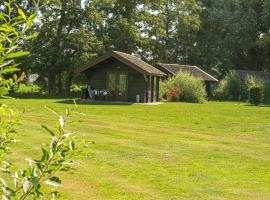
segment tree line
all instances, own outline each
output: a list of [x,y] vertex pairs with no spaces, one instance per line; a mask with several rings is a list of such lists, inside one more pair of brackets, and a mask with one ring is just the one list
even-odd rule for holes
[[[231,69],[238,69],[261,70],[269,71],[270,37],[269,31],[270,23],[270,0],[128,0],[58,0],[44,1],[40,0],[38,19],[30,31],[37,36],[32,40],[24,44],[26,49],[30,49],[31,55],[21,60],[26,72],[36,73],[40,75],[39,80],[48,90],[50,94],[63,94],[68,92],[73,82],[78,81],[74,74],[74,69],[84,63],[110,50],[116,50],[135,54],[152,64],[160,62],[165,63],[176,63],[197,65],[219,77]],[[29,1],[18,0],[19,4],[27,13],[35,9],[35,5]]]

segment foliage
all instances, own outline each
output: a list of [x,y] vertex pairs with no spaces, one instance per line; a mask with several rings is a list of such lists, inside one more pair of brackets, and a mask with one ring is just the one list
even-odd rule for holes
[[102,42],[97,39],[92,26],[87,24],[92,22],[94,13],[87,14],[85,9],[83,9],[81,0],[64,0],[62,1],[50,1],[40,7],[39,12],[40,13],[39,22],[34,25],[33,29],[38,30],[39,34],[37,38],[29,45],[25,46],[25,48],[30,49],[31,53],[30,59],[24,60],[22,61],[29,66],[26,70],[39,74],[41,80],[47,80],[43,83],[50,95],[61,95],[69,93],[74,76],[74,69],[83,63],[84,63],[96,56],[101,50]]
[[265,90],[264,87],[264,82],[262,80],[258,80],[256,77],[252,76],[248,76],[245,81],[246,85],[248,89],[249,97],[248,99],[251,104],[258,105],[264,102],[264,94]]
[[198,0],[204,9],[201,18],[202,24],[198,35],[197,46],[195,57],[191,59],[201,66],[205,66],[210,70],[214,71],[220,75],[223,75],[231,69],[241,69],[262,70],[267,68],[269,62],[267,60],[267,41],[262,38],[263,35],[269,35],[268,31],[269,23],[269,0],[236,0]]
[[182,90],[180,88],[176,87],[172,87],[167,93],[166,95],[169,101],[179,101],[180,95],[182,92]]
[[214,96],[219,99],[228,100],[246,100],[247,98],[247,90],[246,86],[242,81],[240,77],[235,73],[233,72],[229,72],[224,78],[224,79],[219,82],[219,84],[214,92]]
[[20,83],[16,89],[15,88],[15,93],[21,95],[37,94],[41,93],[41,89],[38,85],[34,84],[26,84]]
[[196,43],[196,38],[197,34],[200,29],[201,22],[200,15],[202,8],[196,0],[185,0],[181,1],[177,0],[158,0],[154,1],[150,1],[150,5],[146,5],[140,17],[143,24],[140,29],[145,34],[143,50],[145,52],[150,52],[150,56],[142,52],[141,55],[144,57],[151,57],[153,62],[173,63],[186,62],[192,59],[194,52],[194,47]]
[[[0,113],[1,118],[0,119],[0,160],[1,162],[5,154],[10,152],[10,145],[15,142],[14,135],[15,131],[15,127],[14,126],[19,124],[18,117],[21,113],[8,108],[7,107],[5,104],[1,104],[0,109]],[[0,193],[1,195],[1,191]]]
[[249,89],[249,101],[251,104],[258,105],[262,103],[263,103],[264,97],[264,90],[262,86],[254,86],[250,88]]
[[[0,159],[2,166],[0,169],[1,176],[0,181],[0,196],[5,200],[14,199],[18,199],[22,200],[32,198],[32,199],[49,198],[54,199],[59,193],[55,191],[47,194],[42,194],[41,189],[44,184],[48,184],[54,187],[58,186],[61,182],[59,178],[54,175],[61,169],[67,169],[66,165],[71,164],[70,159],[74,153],[78,153],[75,143],[77,141],[72,132],[66,130],[68,119],[71,116],[72,110],[67,108],[65,118],[57,113],[57,112],[50,108],[47,108],[58,116],[59,120],[56,126],[56,130],[51,129],[44,125],[42,126],[47,132],[51,134],[52,138],[50,145],[42,147],[42,157],[36,160],[28,159],[29,165],[26,169],[18,170],[13,169],[14,165],[9,160],[6,154],[11,152],[10,145],[15,142],[13,134],[16,132],[15,126],[18,122],[17,118],[20,113],[16,112],[11,109],[8,109],[5,105],[1,105],[0,110]],[[27,16],[21,8],[17,5],[15,1],[10,0],[0,4],[0,78],[0,96],[6,95],[12,87],[23,79],[23,75],[18,77],[15,73],[19,71],[19,65],[15,59],[28,55],[28,51],[22,51],[21,45],[26,43],[28,40],[34,37],[30,34],[28,37],[27,33],[35,18],[35,14]]]
[[75,84],[72,84],[71,87],[69,95],[69,97],[72,97],[77,98],[82,96],[83,86]]
[[204,84],[202,80],[193,76],[190,74],[186,72],[179,72],[175,77],[171,77],[167,80],[166,80],[161,84],[161,88],[160,93],[162,96],[168,93],[171,89],[175,87],[180,88],[182,92],[180,93],[179,97],[179,101],[191,102],[194,103],[201,103],[205,101],[206,97],[206,89]]
[[227,75],[223,80],[221,80],[217,88],[215,89],[214,94],[215,98],[222,100],[239,100],[244,101],[248,100],[254,102],[253,104],[265,103],[269,103],[269,99],[270,91],[269,84],[267,81],[259,79],[253,76],[247,76],[245,80],[243,82],[238,75],[232,72]]
[[[26,51],[22,51],[21,47],[22,43],[32,38],[32,36],[27,34],[27,30],[28,31],[35,18],[35,14],[30,15],[29,17],[25,15],[22,9],[16,5],[15,1],[4,1],[0,7],[0,72],[0,96],[2,97],[8,94],[10,89],[17,83],[24,79],[24,75],[23,74],[19,76],[14,73],[19,71],[19,65],[15,61],[17,58],[25,56],[30,53]],[[1,105],[1,121],[0,126],[1,130],[0,135],[1,152],[0,157],[1,158],[3,153],[5,153],[9,150],[9,146],[12,141],[15,141],[10,137],[12,132],[14,134],[14,125],[17,123],[16,118],[17,114],[14,110],[8,109],[5,105]]]
[[[30,59],[25,59],[21,61],[28,66],[25,70],[40,74],[41,78],[49,81],[44,83],[51,95],[69,93],[71,85],[76,83],[74,75],[74,69],[103,53],[106,51],[115,50],[138,54],[143,58],[152,62],[157,61],[186,61],[191,55],[200,25],[199,13],[201,12],[201,7],[197,4],[195,0],[186,0],[182,1],[174,0],[169,1],[161,0],[156,1],[136,0],[132,1],[114,0],[85,0],[83,6],[81,0],[64,0],[62,1],[51,1],[47,4],[42,5],[39,11],[40,15],[40,20],[33,26],[32,30],[38,30],[39,36],[29,45],[24,46],[26,49],[30,49],[31,53]],[[34,7],[28,4],[22,3],[20,4],[28,9]]]
[[[137,54],[151,63],[164,62],[190,64],[198,65],[222,77],[231,69],[269,70],[270,35],[268,30],[270,18],[270,4],[268,0],[181,0],[134,0],[130,1],[116,0],[85,0],[83,5],[81,0],[65,0],[63,1],[51,1],[47,4],[42,5],[39,12],[41,16],[40,21],[34,25],[31,31],[39,30],[40,34],[31,45],[25,45],[25,49],[30,49],[32,53],[31,59],[21,60],[28,71],[36,72],[48,81],[43,83],[52,94],[69,92],[75,78],[73,73],[74,69],[106,51],[118,50]],[[30,11],[36,6],[33,4],[20,0],[20,5]]]
[[[137,23],[138,21],[138,17],[140,12],[138,6],[141,2],[144,6],[144,1],[138,0],[131,1],[113,0],[88,0],[86,4],[86,12],[92,23],[91,26],[94,26],[100,33],[96,34],[99,40],[103,41],[104,47],[107,51],[112,49],[116,49],[130,53],[136,51],[141,42],[140,28]],[[95,18],[93,19],[92,15],[95,15]]]
[[[3,165],[2,169],[2,173],[8,174],[9,177],[8,180],[13,179],[13,184],[11,184],[3,178],[1,178],[1,183],[2,190],[0,193],[3,199],[9,199],[13,198],[18,199],[27,199],[30,195],[32,199],[49,198],[53,198],[60,194],[56,191],[45,194],[41,192],[42,185],[47,184],[51,185],[52,187],[56,187],[61,185],[61,181],[59,177],[56,176],[56,173],[61,170],[68,170],[70,165],[74,163],[70,160],[74,154],[78,154],[79,151],[75,145],[76,138],[73,136],[73,132],[66,130],[67,125],[75,122],[69,122],[68,120],[70,117],[73,110],[70,109],[66,110],[66,116],[62,116],[52,109],[48,108],[50,110],[58,116],[59,120],[56,124],[56,130],[51,129],[45,125],[42,125],[42,128],[48,132],[52,137],[50,145],[44,146],[42,148],[42,155],[40,159],[28,159],[29,166],[25,169],[20,171],[12,171],[13,164],[7,161],[2,161]],[[7,130],[9,133],[12,129],[14,132],[13,126],[9,126]]]
[[245,81],[246,87],[247,87],[249,91],[249,93],[251,88],[261,88],[259,89],[263,90],[263,97],[260,97],[264,99],[263,100],[261,103],[264,102],[262,103],[269,104],[270,102],[270,85],[268,80],[262,79],[257,79],[256,77],[252,76],[248,76],[246,80]]
[[264,103],[266,104],[270,104],[270,82],[269,81],[265,81],[264,84]]
[[245,80],[245,85],[246,83],[247,89],[249,89],[255,87],[263,87],[264,81],[262,80],[260,80],[253,76],[249,75],[248,75]]
[[[19,71],[18,64],[14,62],[16,58],[22,57],[27,55],[30,53],[27,51],[23,51],[21,47],[22,43],[32,38],[32,36],[28,35],[27,32],[29,29],[35,18],[35,14],[33,14],[28,17],[24,14],[23,10],[16,5],[13,0],[9,1],[5,1],[5,5],[0,7],[0,69],[1,67],[0,76],[0,96],[7,95],[10,89],[17,83],[21,81],[24,77],[24,74],[18,75],[14,73]],[[18,17],[10,17],[15,14]]]
[[82,91],[82,87],[78,85],[72,84],[74,85],[71,85],[70,93],[71,92],[81,92]]

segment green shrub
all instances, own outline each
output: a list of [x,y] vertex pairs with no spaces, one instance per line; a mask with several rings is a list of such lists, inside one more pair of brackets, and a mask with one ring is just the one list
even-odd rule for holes
[[71,84],[70,92],[74,93],[81,92],[82,91],[82,87],[74,84],[72,86]]
[[[201,103],[205,101],[206,99],[206,94],[207,96],[206,89],[204,83],[201,79],[197,78],[186,72],[179,72],[176,76],[172,77],[171,77],[167,80],[162,82],[160,86],[160,93],[163,97],[167,96],[167,93],[173,88],[178,88],[182,91],[179,95],[179,101],[189,102],[194,103]],[[178,100],[178,98],[173,98],[173,100]],[[169,100],[171,99],[166,99]]]
[[261,86],[256,86],[249,89],[249,103],[251,104],[258,105],[262,103],[263,103],[264,97],[264,88]]
[[259,79],[253,76],[247,76],[245,80],[243,82],[237,74],[233,73],[229,73],[219,84],[217,88],[215,89],[214,93],[214,97],[221,100],[239,100],[244,101],[248,100],[251,104],[253,104],[257,105],[261,103],[270,103],[270,83],[264,80]]
[[167,82],[165,79],[164,81],[160,81],[159,89],[160,99],[161,100],[163,101],[166,100],[167,96],[167,91],[168,93],[167,86]]
[[266,104],[270,104],[270,82],[264,82],[264,103]]
[[168,91],[166,95],[167,95],[168,100],[171,101],[176,102],[180,100],[180,95],[182,92],[182,90],[181,89],[177,87],[174,87],[172,88]]
[[248,90],[254,87],[263,87],[264,85],[264,81],[260,79],[258,79],[255,77],[250,75],[248,76],[247,76],[245,80],[245,84]]
[[33,84],[22,84],[22,83],[15,89],[15,93],[18,94],[22,95],[37,94],[41,92],[41,88],[37,85]]
[[264,102],[265,90],[264,84],[265,85],[264,81],[260,80],[253,76],[248,76],[245,81],[245,83],[248,89],[249,95],[249,103],[256,105],[258,105]]
[[237,74],[233,72],[230,72],[230,73],[226,75],[224,79],[219,82],[219,84],[214,92],[214,97],[215,97],[222,100],[247,100],[248,96],[247,88],[245,84]]

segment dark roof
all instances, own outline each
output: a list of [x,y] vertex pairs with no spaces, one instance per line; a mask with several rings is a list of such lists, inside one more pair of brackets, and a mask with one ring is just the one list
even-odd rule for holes
[[206,72],[200,69],[199,67],[195,66],[186,65],[174,64],[161,64],[161,63],[156,65],[157,68],[162,71],[168,75],[176,75],[179,71],[188,72],[192,75],[196,77],[200,78],[205,81],[212,81],[217,82],[218,80],[214,77]]
[[232,72],[234,72],[243,80],[247,78],[247,76],[253,76],[259,79],[268,80],[270,80],[270,74],[266,72],[260,71],[243,70],[232,70]]
[[139,58],[135,56],[125,53],[116,51],[112,51],[98,58],[97,58],[90,62],[82,66],[77,70],[76,71],[77,73],[81,73],[87,70],[104,61],[110,58],[114,58],[127,65],[137,71],[143,74],[148,75],[154,75],[161,76],[165,75],[164,73],[151,65],[145,62]]

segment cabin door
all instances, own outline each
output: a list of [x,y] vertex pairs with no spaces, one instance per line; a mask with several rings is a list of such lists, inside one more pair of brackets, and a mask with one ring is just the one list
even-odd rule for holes
[[123,72],[109,72],[108,75],[108,89],[112,95],[112,100],[119,101],[126,101],[127,99],[127,82],[128,84],[127,77],[127,73]]

